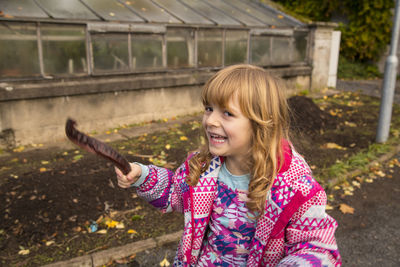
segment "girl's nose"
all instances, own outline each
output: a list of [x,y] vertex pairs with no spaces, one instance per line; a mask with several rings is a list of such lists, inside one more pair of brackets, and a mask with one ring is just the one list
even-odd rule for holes
[[216,127],[220,126],[220,122],[218,116],[216,112],[213,112],[207,116],[205,120],[206,126],[212,126]]

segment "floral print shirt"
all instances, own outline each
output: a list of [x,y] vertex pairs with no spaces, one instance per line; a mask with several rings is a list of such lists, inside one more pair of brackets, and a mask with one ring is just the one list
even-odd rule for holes
[[238,176],[230,174],[224,163],[219,174],[217,184],[218,188],[217,195],[213,204],[213,210],[211,214],[208,231],[202,247],[199,259],[197,263],[198,266],[246,266],[248,256],[251,242],[254,236],[256,227],[256,214],[250,212],[245,205],[247,199],[249,179],[249,175]]

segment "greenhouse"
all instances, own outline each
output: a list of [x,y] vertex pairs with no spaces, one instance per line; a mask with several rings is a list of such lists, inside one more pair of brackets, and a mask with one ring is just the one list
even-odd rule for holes
[[299,22],[274,9],[240,0],[217,1],[189,0],[184,1],[170,0],[143,0],[139,1],[97,0],[68,0],[64,1],[44,0],[3,0],[0,4],[2,12],[1,30],[0,73],[2,79],[64,77],[119,73],[150,72],[173,68],[209,68],[245,62],[263,66],[277,66],[306,62],[308,29]]
[[[21,0],[0,0],[0,110],[0,132],[4,132],[0,138],[6,139],[5,134],[11,132],[16,144],[35,141],[34,132],[46,130],[50,136],[61,136],[59,132],[66,115],[83,118],[88,129],[133,122],[131,115],[136,114],[136,121],[156,119],[156,113],[161,113],[165,116],[173,116],[192,112],[200,106],[192,100],[198,96],[198,89],[213,72],[225,66],[241,63],[248,63],[261,66],[282,77],[291,79],[305,88],[311,88],[315,54],[318,38],[316,33],[323,27],[322,34],[331,34],[333,27],[329,25],[306,25],[274,8],[258,1],[242,0]],[[152,98],[162,99],[170,107],[178,94],[183,97],[181,107],[173,110],[165,107],[150,111],[144,105],[128,114],[117,109],[123,99],[149,101],[149,92],[153,93]],[[44,116],[49,116],[46,123],[21,125],[18,121]],[[104,114],[98,111],[98,105],[104,106]]]

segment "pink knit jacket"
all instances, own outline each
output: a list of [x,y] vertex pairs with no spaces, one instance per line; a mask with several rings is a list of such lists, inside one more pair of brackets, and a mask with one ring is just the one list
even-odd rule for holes
[[[341,260],[334,235],[337,224],[335,220],[325,213],[326,195],[324,191],[311,175],[311,171],[304,159],[293,149],[289,162],[285,162],[283,167],[275,179],[273,187],[268,194],[264,213],[257,223],[256,230],[249,255],[247,266],[341,266]],[[202,174],[197,185],[193,187],[185,183],[185,178],[188,173],[188,159],[173,173],[167,169],[149,165],[149,174],[143,183],[138,188],[138,194],[148,200],[151,204],[164,212],[177,211],[184,213],[184,230],[175,259],[174,266],[195,266],[198,258],[209,220],[213,203],[217,190],[217,178],[222,162],[222,158],[216,156],[212,161],[207,171]]]

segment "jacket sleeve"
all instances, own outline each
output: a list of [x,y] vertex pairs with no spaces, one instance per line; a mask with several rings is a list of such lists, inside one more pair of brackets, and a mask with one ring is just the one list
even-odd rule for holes
[[148,201],[150,204],[164,212],[176,211],[183,212],[183,194],[186,188],[188,192],[189,186],[185,183],[186,172],[186,161],[175,172],[175,173],[168,169],[159,167],[152,165],[147,166],[149,171],[147,176],[142,184],[136,188],[138,195]]
[[337,227],[337,222],[325,212],[326,202],[326,194],[322,189],[299,208],[299,210],[292,215],[289,225],[285,228],[285,236],[286,240],[285,247],[285,256],[277,266],[341,266],[341,259],[334,234]]

